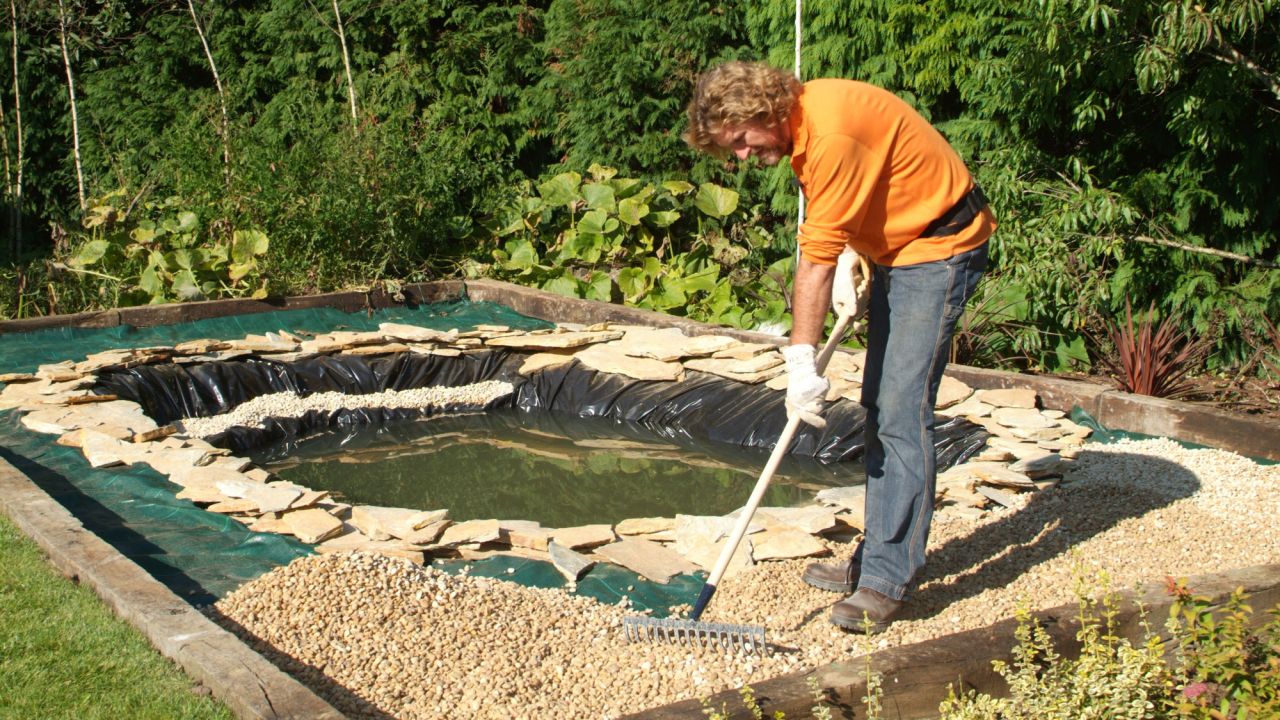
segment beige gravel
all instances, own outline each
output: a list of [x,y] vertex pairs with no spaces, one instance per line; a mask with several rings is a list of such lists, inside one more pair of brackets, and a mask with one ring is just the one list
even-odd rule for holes
[[[450,576],[403,561],[366,554],[305,557],[243,586],[215,605],[222,617],[345,712],[358,717],[438,718],[609,717],[734,687],[874,650],[983,626],[1011,615],[1021,603],[1039,609],[1073,601],[1076,577],[1096,585],[1101,572],[1117,590],[1148,581],[1280,561],[1280,534],[1273,530],[1280,507],[1280,466],[1264,467],[1225,451],[1185,449],[1165,439],[1086,446],[1074,469],[1057,488],[1030,495],[1026,506],[973,521],[938,513],[930,543],[930,556],[906,618],[872,639],[847,634],[826,622],[826,609],[838,596],[807,587],[798,579],[806,561],[768,562],[722,584],[703,620],[766,625],[775,650],[767,657],[657,644],[626,644],[619,628],[627,610],[553,590],[532,589],[497,580]],[[849,553],[851,545],[831,544],[837,554]]]

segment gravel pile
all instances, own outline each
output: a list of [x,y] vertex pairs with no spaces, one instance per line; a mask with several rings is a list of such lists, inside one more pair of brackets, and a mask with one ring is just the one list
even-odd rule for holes
[[[609,717],[711,693],[863,653],[979,627],[1012,615],[1020,603],[1042,608],[1073,602],[1076,577],[1095,585],[1103,572],[1114,590],[1162,579],[1280,561],[1280,534],[1274,533],[1274,519],[1280,511],[1280,466],[1263,467],[1225,451],[1185,449],[1165,439],[1088,446],[1059,487],[1033,495],[1027,506],[973,521],[938,513],[931,538],[929,561],[906,618],[872,639],[845,633],[826,622],[826,608],[839,597],[805,586],[798,578],[806,561],[767,562],[722,583],[703,620],[765,625],[775,649],[767,658],[660,644],[627,644],[620,625],[628,610],[558,591],[527,588],[503,581],[448,575],[372,554],[306,557],[250,582],[215,605],[222,620],[349,715],[408,718]],[[853,546],[831,543],[832,552],[844,557]]]
[[301,417],[311,411],[334,412],[345,409],[376,408],[417,409],[453,407],[483,407],[493,401],[511,394],[515,389],[511,383],[500,381],[484,381],[477,383],[454,387],[435,386],[399,391],[391,390],[360,395],[337,392],[322,392],[304,396],[293,393],[276,393],[260,396],[239,405],[229,412],[205,418],[189,418],[182,421],[183,432],[193,437],[207,438],[233,427],[263,427],[262,422],[269,417]]

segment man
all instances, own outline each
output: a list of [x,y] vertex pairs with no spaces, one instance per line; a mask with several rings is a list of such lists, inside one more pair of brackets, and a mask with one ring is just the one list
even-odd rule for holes
[[[821,410],[828,383],[815,371],[815,349],[821,339],[838,259],[848,248],[873,262],[869,304],[868,343],[861,402],[866,409],[866,527],[863,541],[846,564],[808,566],[802,578],[815,587],[851,595],[833,606],[830,621],[849,630],[880,632],[901,615],[912,579],[923,565],[935,494],[934,404],[956,322],[987,264],[987,243],[996,221],[960,158],[938,131],[901,99],[875,86],[849,80],[823,79],[801,84],[788,73],[759,63],[731,62],[702,74],[688,108],[690,127],[684,139],[696,149],[774,165],[787,155],[808,200],[808,210],[797,236],[801,255],[793,282],[791,343],[784,351],[789,375],[787,407],[810,423]],[[857,300],[839,296],[851,283],[836,283],[838,305]]]

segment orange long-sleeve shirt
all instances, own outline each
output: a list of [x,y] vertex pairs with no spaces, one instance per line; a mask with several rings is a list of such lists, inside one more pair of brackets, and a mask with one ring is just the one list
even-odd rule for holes
[[866,83],[839,79],[823,79],[807,82],[789,119],[792,141],[791,165],[806,194],[807,212],[798,239],[802,256],[816,264],[833,265],[846,244],[878,265],[899,266],[945,259],[981,245],[993,233],[996,223],[990,209],[986,209],[956,236],[920,238],[920,234],[933,221],[946,212],[974,185],[966,166],[940,133],[904,101],[887,91]]

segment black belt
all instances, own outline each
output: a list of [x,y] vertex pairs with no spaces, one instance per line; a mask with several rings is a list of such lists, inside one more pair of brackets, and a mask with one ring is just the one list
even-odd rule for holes
[[988,206],[987,201],[980,187],[975,185],[967,192],[946,212],[927,226],[919,237],[944,237],[957,234],[967,227],[974,219],[981,212]]

